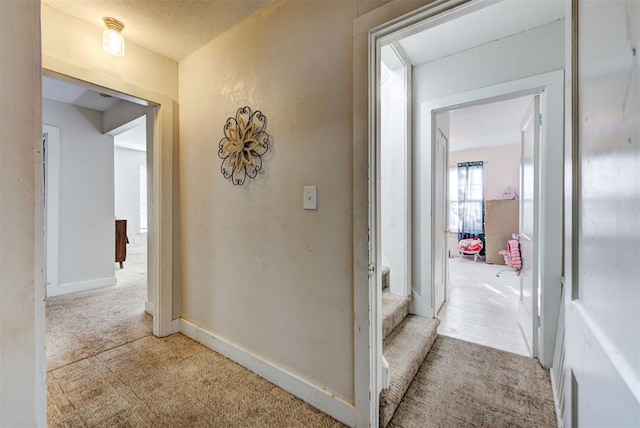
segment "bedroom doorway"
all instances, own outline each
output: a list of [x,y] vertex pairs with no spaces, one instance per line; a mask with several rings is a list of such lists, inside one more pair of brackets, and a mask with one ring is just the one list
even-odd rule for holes
[[[148,202],[154,191],[147,183],[147,158],[152,160],[156,107],[135,102],[129,97],[85,84],[74,79],[52,75],[43,77],[43,84],[44,206],[46,306],[45,329],[47,372],[52,371],[153,333],[153,303],[154,283],[149,281],[147,256]],[[117,249],[119,241],[126,245],[119,257]],[[118,227],[128,222],[129,230]]]
[[509,99],[456,108],[439,113],[436,117],[436,157],[447,167],[443,175],[446,181],[434,220],[443,232],[444,257],[436,259],[436,265],[441,271],[437,278],[435,293],[436,316],[440,319],[439,334],[526,356],[532,355],[521,329],[518,318],[518,305],[520,294],[520,271],[506,265],[505,257],[498,252],[508,250],[509,241],[520,234],[520,205],[522,162],[521,122],[535,96],[530,94]]
[[[538,358],[544,367],[549,367],[552,362],[559,304],[561,261],[561,224],[556,214],[561,208],[561,187],[557,185],[562,179],[562,144],[563,122],[562,101],[562,73],[558,71],[513,81],[498,85],[455,95],[423,104],[421,111],[422,126],[426,129],[426,135],[432,135],[432,149],[433,175],[431,201],[434,211],[432,222],[432,269],[431,285],[435,317],[441,307],[436,299],[440,295],[447,295],[447,281],[435,281],[439,271],[449,275],[449,255],[447,247],[445,217],[447,204],[448,162],[448,151],[438,147],[437,135],[441,130],[448,138],[449,134],[449,115],[442,114],[453,110],[504,101],[526,96],[534,98],[519,124],[521,142],[526,135],[528,144],[521,143],[522,160],[519,174],[519,186],[525,194],[526,204],[519,203],[519,237],[531,238],[527,248],[523,248],[523,240],[519,239],[519,248],[532,252],[522,258],[529,263],[523,265],[524,270],[518,286],[518,324],[526,340],[531,356]],[[532,214],[522,218],[523,206]],[[476,164],[481,159],[474,159],[469,164]],[[527,225],[527,232],[523,233],[523,224]]]

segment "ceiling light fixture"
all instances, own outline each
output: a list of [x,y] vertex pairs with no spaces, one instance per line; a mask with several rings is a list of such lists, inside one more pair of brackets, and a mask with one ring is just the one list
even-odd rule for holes
[[107,29],[103,33],[103,50],[112,55],[119,57],[123,57],[125,54],[125,41],[121,32],[124,28],[124,24],[118,20],[110,17],[106,17],[103,19]]

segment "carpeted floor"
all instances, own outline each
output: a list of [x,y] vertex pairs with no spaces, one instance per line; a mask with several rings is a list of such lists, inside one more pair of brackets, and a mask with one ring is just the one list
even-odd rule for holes
[[146,254],[129,254],[122,270],[116,267],[117,286],[49,298],[46,302],[46,347],[47,369],[52,370],[94,355],[148,335],[152,334],[152,318],[144,312],[147,289],[146,282]]
[[[91,427],[342,427],[339,422],[237,364],[180,334],[161,339],[151,336],[151,317],[143,312],[146,290],[145,255],[131,255],[123,270],[116,270],[119,286],[47,299],[47,378],[48,422],[50,426]],[[555,415],[549,376],[533,359],[447,337],[439,336],[391,421],[390,428],[492,426],[555,427]]]
[[555,411],[549,374],[534,359],[447,337],[439,336],[404,397],[389,425],[394,428],[431,427],[556,427]]
[[82,427],[325,427],[343,427],[340,423],[285,391],[239,365],[180,334],[161,339],[149,336],[50,372],[47,381],[49,426]]

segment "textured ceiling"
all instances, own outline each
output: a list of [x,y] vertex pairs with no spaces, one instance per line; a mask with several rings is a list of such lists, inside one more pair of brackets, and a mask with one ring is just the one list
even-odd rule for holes
[[103,17],[113,17],[123,22],[125,26],[123,33],[126,39],[161,55],[179,61],[271,2],[273,0],[41,0],[46,4],[62,12],[104,29]]

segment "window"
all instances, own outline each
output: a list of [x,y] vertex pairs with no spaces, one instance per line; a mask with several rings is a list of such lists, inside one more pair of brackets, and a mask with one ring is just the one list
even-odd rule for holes
[[[483,212],[484,208],[483,187],[483,175],[482,162],[463,163],[465,169],[461,171],[459,167],[450,167],[448,173],[448,231],[458,233],[461,229],[461,223],[465,223],[465,232],[469,229],[473,230],[473,233],[483,233]],[[463,211],[465,218],[461,220],[460,216]],[[460,199],[462,196],[462,203]]]
[[484,234],[484,206],[483,183],[483,162],[480,161],[458,163],[457,169],[458,175],[458,233],[466,238],[470,236],[475,237]]
[[146,164],[141,164],[140,167],[140,233],[147,233],[147,171]]
[[448,173],[448,231],[457,233],[458,229],[459,221],[458,198],[458,176],[457,167],[450,167]]

